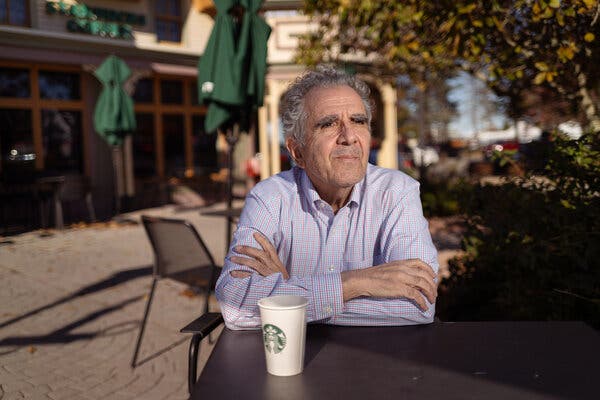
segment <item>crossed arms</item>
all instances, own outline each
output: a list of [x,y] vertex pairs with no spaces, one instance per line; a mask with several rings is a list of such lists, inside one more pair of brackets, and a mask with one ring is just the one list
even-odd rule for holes
[[[260,319],[256,303],[260,298],[282,294],[293,294],[307,297],[309,301],[307,312],[308,321],[320,321],[325,323],[345,325],[402,325],[432,322],[435,311],[434,305],[437,291],[437,255],[430,238],[426,222],[422,216],[417,190],[407,197],[397,212],[411,215],[413,223],[417,214],[417,224],[404,224],[401,220],[389,225],[381,235],[386,240],[385,253],[379,260],[367,260],[373,263],[366,265],[349,265],[344,268],[328,269],[321,265],[312,266],[301,272],[292,265],[294,261],[289,252],[289,243],[284,243],[275,223],[268,218],[269,213],[262,214],[242,215],[242,219],[234,240],[234,245],[227,258],[224,270],[217,284],[217,294],[226,323],[232,329],[252,329],[260,327]],[[250,210],[263,207],[260,199],[248,196],[246,206]]]

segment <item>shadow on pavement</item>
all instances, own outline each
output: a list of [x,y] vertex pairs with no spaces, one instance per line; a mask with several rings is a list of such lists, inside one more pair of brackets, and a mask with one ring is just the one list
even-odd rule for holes
[[33,316],[39,313],[83,296],[111,288],[131,280],[142,277],[148,276],[152,274],[152,266],[144,266],[146,267],[141,267],[117,272],[105,279],[96,283],[84,287],[77,291],[54,302],[48,304],[6,321],[0,323],[0,329],[22,320]]
[[[130,304],[143,299],[146,295],[139,295],[91,313],[56,330],[44,335],[18,336],[4,338],[0,340],[0,347],[16,347],[0,350],[0,356],[9,354],[24,346],[44,344],[63,344],[81,340],[90,340],[97,337],[118,335],[139,329],[140,321],[134,320],[122,322],[96,332],[82,333],[71,333],[71,331],[105,315],[120,310]],[[114,287],[134,279],[152,275],[153,266],[147,266],[117,272],[105,279],[84,287],[77,291],[53,302],[1,323],[0,328],[5,327],[38,314],[42,312],[84,296]],[[189,340],[188,335],[163,348],[135,363],[134,367],[141,365],[163,354]],[[193,286],[196,281],[192,276],[183,276],[180,280]]]
[[173,343],[163,348],[139,361],[135,361],[132,367],[135,368],[145,363],[154,359],[176,347],[185,342],[189,340],[190,340],[190,336],[188,335],[180,339],[179,339]]
[[[69,332],[104,315],[121,309],[130,304],[143,298],[145,296],[139,295],[128,299],[113,305],[91,313],[67,325],[45,335],[33,336],[24,336],[8,337],[0,340],[0,347],[7,346],[18,346],[20,347],[29,345],[40,344],[70,343],[74,341],[91,339],[98,336],[102,336],[106,331],[112,329],[112,327],[99,332],[75,334]],[[13,349],[5,352],[0,352],[1,356],[17,350]],[[129,330],[136,328],[138,326],[132,326]],[[119,333],[128,331],[126,330]]]

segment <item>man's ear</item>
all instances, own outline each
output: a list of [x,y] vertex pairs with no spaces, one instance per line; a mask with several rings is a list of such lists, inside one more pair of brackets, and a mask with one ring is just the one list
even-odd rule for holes
[[302,151],[302,149],[298,142],[294,139],[290,137],[286,139],[286,147],[289,153],[299,167],[304,168],[304,161]]

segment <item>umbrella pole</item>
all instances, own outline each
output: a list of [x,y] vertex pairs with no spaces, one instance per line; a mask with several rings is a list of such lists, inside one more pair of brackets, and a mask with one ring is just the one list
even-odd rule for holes
[[114,176],[115,198],[115,204],[116,214],[121,214],[121,196],[123,192],[122,169],[123,169],[121,152],[119,146],[114,145],[116,146],[112,146],[112,157]]
[[239,137],[239,124],[235,123],[232,128],[228,128],[226,132],[226,138],[228,145],[228,171],[227,198],[227,209],[228,213],[227,220],[227,229],[226,236],[227,250],[228,252],[231,241],[232,230],[231,227],[233,222],[233,218],[231,214],[233,197],[233,186],[234,182],[233,171],[234,164],[233,159],[234,153],[234,149]]

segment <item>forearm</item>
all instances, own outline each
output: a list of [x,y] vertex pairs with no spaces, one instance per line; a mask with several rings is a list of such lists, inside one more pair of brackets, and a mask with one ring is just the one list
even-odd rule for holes
[[406,299],[394,299],[372,298],[363,297],[354,299],[344,303],[344,311],[334,317],[332,323],[339,325],[368,326],[372,325],[377,326],[397,326],[406,325],[425,324],[433,322],[435,313],[435,304],[429,304],[427,311],[423,311],[412,302]]
[[244,278],[235,278],[225,270],[217,283],[216,293],[227,326],[231,329],[258,329],[260,325],[260,316],[257,303],[261,298],[278,295],[297,295],[306,297],[309,301],[307,309],[307,322],[327,320],[335,314],[342,312],[343,307],[340,274],[319,274],[306,277],[292,277],[286,281],[282,278],[281,274],[274,274],[264,277],[256,273]]
[[369,276],[369,269],[344,271],[341,275],[344,304],[343,312],[335,316],[335,323],[342,325],[404,325],[428,323],[432,322],[435,314],[435,305],[423,297],[425,308],[421,309],[415,302],[409,299],[400,297],[387,298],[378,296],[377,292],[378,282]]

